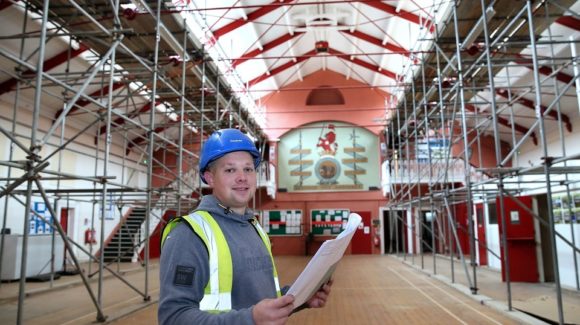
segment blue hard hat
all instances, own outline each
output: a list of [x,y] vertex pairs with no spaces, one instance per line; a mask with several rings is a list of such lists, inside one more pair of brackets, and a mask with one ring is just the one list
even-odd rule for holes
[[214,132],[206,141],[202,149],[199,164],[199,170],[202,181],[207,184],[207,183],[203,175],[209,164],[214,161],[229,153],[237,151],[245,151],[251,154],[254,160],[254,167],[257,168],[261,160],[260,154],[256,147],[250,138],[237,129],[222,129]]

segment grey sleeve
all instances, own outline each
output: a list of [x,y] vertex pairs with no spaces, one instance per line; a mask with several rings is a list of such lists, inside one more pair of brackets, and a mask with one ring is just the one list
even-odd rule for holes
[[166,239],[161,251],[160,264],[160,294],[158,310],[158,320],[160,325],[211,324],[254,324],[252,313],[252,307],[244,309],[215,314],[199,310],[199,303],[203,297],[204,289],[209,278],[208,254],[203,242],[186,223],[182,223],[173,229]]

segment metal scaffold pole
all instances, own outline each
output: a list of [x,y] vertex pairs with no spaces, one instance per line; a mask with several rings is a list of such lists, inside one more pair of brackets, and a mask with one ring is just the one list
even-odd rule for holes
[[[41,107],[42,89],[42,76],[38,73],[35,83],[34,103],[31,130],[30,143],[27,159],[27,182],[26,207],[24,212],[24,216],[21,259],[17,318],[16,323],[19,325],[24,323],[23,316],[27,271],[27,262],[30,215],[32,208],[32,188],[35,176],[34,168],[38,162],[38,157],[39,149],[37,139],[37,131]],[[47,31],[44,28],[41,32],[39,40],[39,50],[38,61],[36,67],[36,71],[43,71],[44,58],[45,54],[45,44]],[[42,19],[44,25],[48,20],[49,0],[45,0],[43,4],[43,12]]]
[[[454,1],[448,19],[437,23],[434,35],[417,42],[428,42],[431,47],[409,66],[399,90],[400,94],[396,114],[389,123],[391,136],[390,140],[389,211],[408,209],[414,224],[403,224],[411,255],[409,262],[415,265],[415,256],[422,258],[418,267],[425,269],[424,249],[430,245],[433,252],[432,274],[450,274],[450,281],[467,283],[473,294],[487,290],[478,282],[479,264],[491,259],[502,272],[508,309],[513,310],[513,281],[521,281],[521,270],[513,268],[519,257],[513,252],[515,239],[508,234],[508,229],[519,224],[519,214],[514,211],[514,205],[522,209],[533,222],[536,244],[542,247],[537,264],[540,281],[553,282],[559,322],[563,325],[565,318],[563,278],[569,287],[580,288],[577,237],[578,154],[568,142],[578,117],[575,103],[578,99],[577,37],[569,37],[560,28],[557,35],[550,29],[557,24],[568,26],[578,15],[569,4],[527,1],[506,7],[506,1],[482,1],[476,11],[464,2]],[[479,232],[482,227],[499,230],[499,237]],[[423,221],[423,210],[427,205],[434,221]],[[458,257],[466,276],[456,274],[455,267]],[[573,267],[563,270],[561,257]],[[532,197],[533,207],[523,201],[525,197]],[[449,259],[449,266],[441,264],[439,259]],[[427,234],[432,236],[429,244],[425,239]],[[434,141],[442,147],[432,147]]]
[[[179,214],[193,210],[202,186],[195,181],[198,146],[206,136],[218,127],[219,117],[227,113],[230,120],[255,136],[259,127],[244,120],[242,106],[235,98],[238,94],[227,87],[215,61],[199,48],[184,16],[167,10],[167,2],[141,2],[133,9],[126,9],[118,0],[100,4],[71,1],[56,2],[39,0],[22,2],[12,7],[21,14],[21,21],[15,19],[19,32],[1,38],[21,45],[15,51],[1,46],[0,53],[6,63],[0,72],[12,78],[1,90],[12,107],[12,112],[0,117],[0,131],[10,148],[0,165],[7,167],[0,190],[3,206],[0,260],[5,253],[6,228],[14,225],[11,209],[23,210],[22,253],[18,260],[20,265],[18,303],[15,318],[17,324],[26,323],[25,303],[31,225],[43,222],[51,229],[50,287],[54,286],[59,266],[55,256],[60,255],[56,243],[62,241],[65,245],[63,266],[65,273],[79,273],[95,306],[97,322],[108,319],[104,312],[107,302],[106,271],[149,303],[151,294],[149,274],[152,267],[150,242],[156,222],[162,226],[164,214],[173,211]],[[141,262],[145,275],[143,289],[129,281],[123,269],[121,255],[127,253]],[[132,210],[145,206],[146,216],[137,234],[129,235],[132,247],[126,248],[115,237],[117,231],[123,239]],[[62,218],[70,218],[81,231],[61,229]],[[88,284],[88,278],[98,273],[96,293]],[[35,210],[43,201],[51,218]],[[117,257],[107,257],[106,247],[112,248]],[[65,269],[69,258],[74,262],[74,270]],[[210,106],[215,96],[215,110],[204,112]],[[14,177],[16,170],[25,172],[21,177]],[[88,237],[80,239],[86,229]],[[116,263],[115,271],[110,264]]]
[[[529,0],[526,2],[530,37],[533,66],[533,72],[535,92],[535,113],[539,126],[539,134],[544,160],[543,169],[545,174],[545,178],[548,206],[552,208],[552,192],[550,179],[551,177],[550,173],[551,159],[548,154],[548,146],[544,120],[544,113],[541,107],[542,99],[540,78],[539,75],[539,67],[535,36],[534,19],[532,9],[532,2]],[[564,317],[561,285],[558,261],[558,253],[556,240],[553,210],[548,208],[548,215],[550,238],[552,250],[552,257],[554,272],[554,280],[556,287],[556,294],[559,323],[564,325]]]

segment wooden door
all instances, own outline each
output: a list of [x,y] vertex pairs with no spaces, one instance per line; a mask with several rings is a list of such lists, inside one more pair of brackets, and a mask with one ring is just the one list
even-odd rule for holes
[[372,254],[372,233],[371,216],[371,212],[367,211],[363,211],[361,212],[354,212],[361,216],[362,220],[362,224],[358,228],[353,236],[351,243],[351,254]]
[[[514,199],[508,197],[504,198],[504,212],[503,217],[505,217],[507,246],[509,254],[510,280],[514,282],[539,282],[539,275],[537,261],[533,216],[514,201],[518,200],[525,205],[528,209],[532,209],[532,196],[522,196]],[[502,278],[505,282],[505,259],[502,247]],[[500,236],[505,232],[500,218],[499,226]],[[501,218],[501,211],[498,197],[497,201],[498,217]]]
[[[461,203],[454,205],[454,217],[457,234],[461,249],[464,255],[467,256],[470,254],[469,237],[469,232],[468,230],[469,226],[467,212],[467,203]],[[458,253],[458,249],[455,244],[454,250]]]
[[475,208],[477,227],[477,236],[478,240],[476,246],[478,247],[479,261],[479,265],[488,265],[487,255],[487,251],[486,246],[487,248],[486,233],[486,225],[485,220],[484,207],[483,203],[478,203],[480,204],[476,204]]
[[64,233],[67,234],[68,234],[68,208],[61,208],[60,219],[60,223]]

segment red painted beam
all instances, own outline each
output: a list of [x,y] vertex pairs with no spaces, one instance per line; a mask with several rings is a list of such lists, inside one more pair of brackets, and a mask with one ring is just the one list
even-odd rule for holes
[[426,18],[422,18],[412,13],[408,12],[404,10],[397,12],[395,7],[386,3],[381,2],[377,1],[373,1],[369,2],[362,2],[365,4],[392,15],[419,25],[427,26],[430,32],[434,32],[435,27],[430,20]]
[[[148,132],[140,136],[135,138],[128,143],[126,151],[126,154],[129,154],[132,148],[144,142],[148,139]],[[171,126],[162,126],[154,129],[153,133],[160,133],[169,128]]]
[[[148,112],[151,108],[152,107],[151,102],[148,102],[139,109],[133,111],[128,114],[127,113],[127,118],[131,119],[141,114]],[[114,120],[111,126],[112,128],[114,127],[123,125],[125,123],[126,119],[119,117],[118,118]],[[97,134],[102,136],[102,135],[106,133],[106,125],[105,125],[100,128],[98,133]],[[154,106],[160,105],[159,104],[161,103],[156,101]],[[97,137],[95,137],[95,145],[97,142]]]
[[[68,60],[76,57],[82,53],[88,50],[89,48],[82,44],[80,44],[79,48],[75,50],[71,50],[70,54],[68,49],[47,60],[43,64],[43,72],[46,72],[64,63]],[[19,79],[13,78],[0,83],[0,95],[12,91],[17,84]],[[35,76],[36,72],[32,70],[27,70],[22,73],[22,76],[29,78]]]
[[[524,57],[518,54],[518,59],[515,60],[516,64],[525,65],[528,69],[533,70],[533,60]],[[565,83],[570,83],[573,79],[573,77],[563,72],[558,72],[553,76],[559,81]],[[538,66],[538,72],[546,76],[551,76],[554,71],[551,67],[545,66]],[[571,85],[575,88],[575,83]]]
[[[521,97],[515,101],[519,104],[530,109],[535,110],[535,106],[533,101],[523,97]],[[572,133],[572,125],[568,116],[561,113],[561,122],[565,124],[568,131]],[[504,98],[509,99],[508,92],[506,89],[497,89],[495,93]],[[556,120],[560,120],[558,114],[555,110],[551,110],[548,115]],[[547,106],[540,105],[540,109],[543,117],[547,109]],[[513,96],[517,96],[517,94],[512,91]]]
[[562,16],[555,21],[560,24],[575,30],[578,31],[580,31],[580,20],[577,19],[572,16]]
[[264,45],[263,46],[263,50],[257,49],[247,52],[239,58],[233,61],[232,64],[234,68],[240,64],[250,59],[255,57],[260,54],[270,50],[284,43],[285,42],[305,33],[301,32],[298,32],[293,35],[288,33]]
[[385,49],[395,53],[397,53],[405,56],[410,57],[410,52],[407,50],[391,43],[383,44],[381,40],[365,33],[355,30],[354,32],[346,31],[341,31],[342,33],[353,36]]
[[8,7],[12,5],[14,3],[10,0],[0,0],[0,11],[1,11]]
[[[514,122],[513,125],[514,129],[518,132],[522,134],[526,134],[529,130],[530,129],[519,124]],[[511,128],[512,124],[510,123],[508,119],[503,118],[498,115],[496,118],[499,124],[503,125],[509,128]],[[468,110],[475,113],[479,113],[477,108],[472,105],[468,104],[464,106]],[[530,135],[532,138],[534,144],[538,146],[538,140],[536,135],[534,131]],[[487,117],[491,119],[491,116],[487,116]]]
[[302,56],[298,56],[295,62],[291,60],[280,66],[271,70],[269,74],[265,73],[259,77],[255,78],[248,82],[248,87],[252,87],[254,85],[275,75],[289,68],[310,58],[317,53],[316,50],[313,50],[307,53]]
[[[518,64],[522,65],[531,70],[533,70],[533,60],[523,55],[519,54],[514,54],[516,58],[514,62]],[[563,72],[558,72],[553,76],[559,81],[565,83],[570,83],[573,79],[573,77]],[[538,66],[538,72],[546,76],[551,76],[554,71],[551,67],[545,66]],[[478,48],[472,47],[473,50],[482,51],[482,48]],[[575,83],[571,86],[576,87]]]
[[340,58],[346,61],[352,62],[358,65],[366,68],[370,70],[375,72],[380,73],[396,81],[397,81],[397,75],[394,73],[386,69],[380,69],[380,67],[357,58],[351,58],[349,55],[334,49],[329,49],[329,53],[335,55]]
[[242,18],[236,20],[224,26],[213,32],[213,36],[215,40],[232,31],[238,28],[243,26],[248,23],[252,22],[265,15],[279,8],[281,4],[289,3],[295,0],[282,0],[280,1],[275,1],[268,5],[260,8],[252,12],[247,15],[247,21]]
[[[555,76],[557,80],[567,84],[573,80],[573,77],[565,73],[561,72],[556,72]],[[540,66],[538,70],[541,74],[548,76],[552,75],[553,71],[553,69],[549,67],[545,66]],[[529,66],[528,67],[528,68],[533,70],[533,67]],[[575,83],[571,85],[575,87]]]
[[[109,91],[109,87],[108,85],[88,95],[89,97],[96,98],[100,98],[108,95]],[[69,110],[68,114],[72,113],[76,111],[81,107],[86,106],[92,102],[85,99],[79,99],[73,107]],[[113,91],[114,91],[126,85],[124,82],[115,82],[113,85]],[[54,120],[57,120],[63,112],[64,108],[58,110],[55,116]]]

